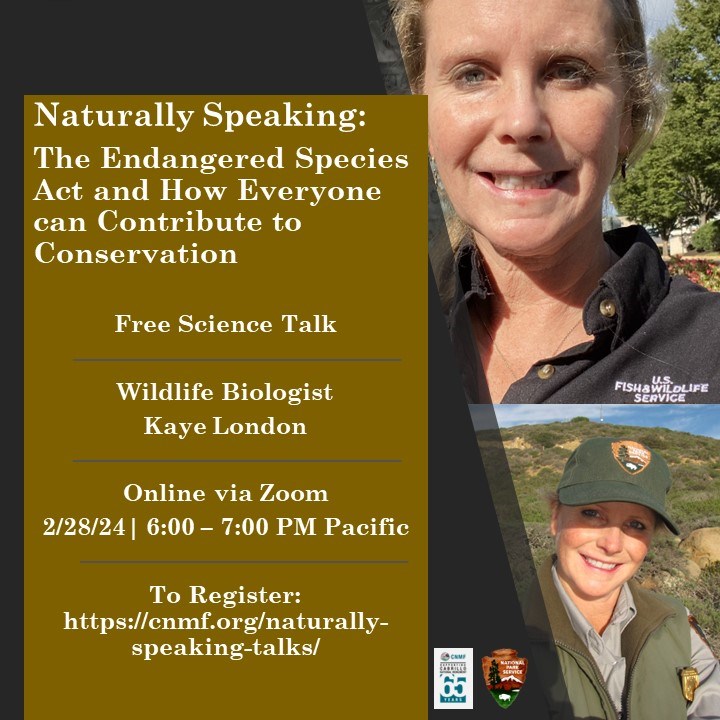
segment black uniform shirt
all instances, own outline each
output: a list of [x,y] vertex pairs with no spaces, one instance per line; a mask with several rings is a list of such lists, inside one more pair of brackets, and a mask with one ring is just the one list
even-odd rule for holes
[[[711,292],[683,277],[671,276],[655,243],[641,226],[631,226],[605,233],[605,240],[620,258],[604,275],[586,303],[583,312],[584,329],[595,339],[565,351],[556,357],[536,359],[524,377],[512,384],[503,398],[502,403],[658,403],[720,403],[720,293]],[[459,247],[455,262],[456,295],[447,316],[468,403],[490,402],[480,369],[477,350],[467,313],[474,302],[484,302],[490,290],[475,243],[470,239]]]

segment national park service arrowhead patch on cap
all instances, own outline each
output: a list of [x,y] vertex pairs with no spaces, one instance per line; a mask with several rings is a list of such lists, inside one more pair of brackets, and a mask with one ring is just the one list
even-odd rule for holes
[[616,460],[625,471],[632,475],[637,475],[647,468],[651,461],[651,452],[649,449],[637,442],[628,440],[622,440],[611,443],[612,452]]

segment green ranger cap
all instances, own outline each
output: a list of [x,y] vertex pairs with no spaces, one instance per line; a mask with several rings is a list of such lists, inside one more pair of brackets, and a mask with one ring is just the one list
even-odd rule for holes
[[557,490],[560,504],[575,506],[605,502],[627,502],[643,505],[655,511],[663,520],[672,533],[679,535],[679,531],[667,514],[665,507],[665,499],[672,483],[668,466],[663,458],[656,452],[635,441],[622,439],[600,437],[584,441],[572,453],[567,462]]

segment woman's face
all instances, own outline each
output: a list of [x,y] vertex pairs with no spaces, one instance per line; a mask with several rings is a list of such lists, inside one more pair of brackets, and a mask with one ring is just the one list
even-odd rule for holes
[[555,538],[557,559],[556,569],[560,578],[575,597],[586,601],[610,599],[617,595],[621,586],[635,574],[646,556],[654,532],[655,522],[655,513],[643,505],[621,502],[607,502],[577,507],[562,505],[555,508],[551,522],[551,532]]
[[606,0],[430,0],[425,10],[426,68],[423,88],[429,102],[429,144],[445,188],[459,216],[503,254],[522,256],[552,255],[571,240],[600,234],[602,200],[614,173],[619,155],[626,153],[631,127],[623,105],[623,80],[614,53],[613,13]]

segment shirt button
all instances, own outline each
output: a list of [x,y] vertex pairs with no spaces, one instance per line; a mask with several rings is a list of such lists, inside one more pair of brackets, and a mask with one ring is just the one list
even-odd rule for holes
[[550,364],[545,364],[537,370],[537,376],[542,380],[546,380],[550,378],[554,375],[555,371],[555,367]]
[[617,313],[615,304],[612,300],[606,299],[601,301],[599,308],[601,314],[606,317],[614,317]]

